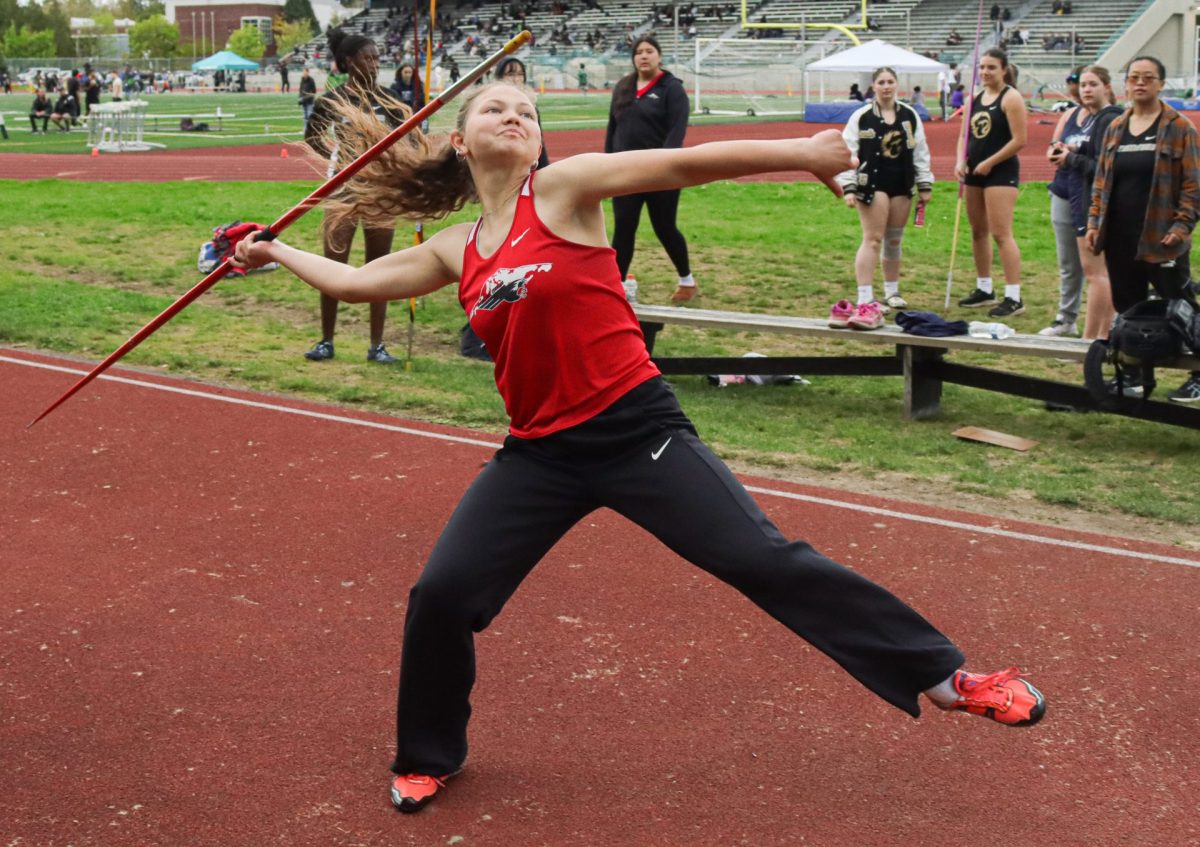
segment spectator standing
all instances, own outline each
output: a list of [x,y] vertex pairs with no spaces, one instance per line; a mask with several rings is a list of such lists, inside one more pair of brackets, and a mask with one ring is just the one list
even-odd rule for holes
[[113,102],[121,102],[124,98],[124,84],[120,74],[113,70],[110,77],[110,89]]
[[[1087,249],[1085,238],[1097,156],[1108,127],[1123,110],[1115,104],[1108,70],[1100,66],[1089,66],[1080,72],[1079,92],[1081,107],[1092,116],[1084,121],[1091,125],[1087,134],[1077,140],[1064,133],[1062,143],[1050,151],[1050,162],[1067,172],[1073,232],[1087,286],[1087,302],[1083,337],[1090,340],[1107,338],[1115,314],[1112,302],[1111,286],[1104,257]],[[1058,335],[1053,324],[1040,332],[1047,335]],[[1060,303],[1060,321],[1064,309]]]
[[422,83],[414,65],[410,63],[404,63],[397,70],[390,90],[397,98],[414,112],[422,108],[425,104],[424,91]]
[[[1006,53],[998,48],[991,48],[983,53],[979,63],[979,74],[983,89],[974,98],[969,122],[964,122],[964,132],[969,133],[965,159],[958,162],[955,173],[965,185],[966,203],[972,236],[972,251],[977,273],[976,287],[969,296],[959,301],[960,307],[975,308],[991,305],[989,317],[1006,318],[1024,313],[1020,290],[1020,251],[1013,234],[1013,218],[1020,178],[1018,154],[1027,141],[1027,115],[1024,99],[1015,88],[1015,67],[1009,64]],[[998,249],[1006,284],[1003,299],[997,304],[992,282],[993,240]]]
[[588,74],[584,63],[580,63],[577,75],[577,80],[581,93],[587,94],[589,85]]
[[[1146,298],[1151,285],[1163,299],[1174,297],[1189,283],[1191,236],[1200,208],[1200,140],[1191,122],[1161,100],[1166,68],[1159,59],[1143,55],[1130,61],[1125,79],[1128,109],[1109,126],[1099,152],[1086,233],[1087,246],[1095,253],[1104,252],[1116,312],[1124,312]],[[1182,386],[1169,394],[1169,400],[1190,405],[1200,404],[1200,373],[1193,372]],[[1141,387],[1126,385],[1139,394]]]
[[925,207],[932,195],[933,178],[930,153],[920,117],[914,109],[896,99],[897,78],[894,69],[884,67],[873,71],[871,83],[877,94],[873,102],[858,109],[851,117],[842,134],[851,154],[859,159],[858,169],[843,172],[838,178],[847,206],[858,211],[863,237],[856,255],[854,268],[857,286],[857,302],[853,314],[846,316],[845,300],[836,305],[831,313],[831,325],[867,330],[883,326],[883,310],[875,299],[873,286],[874,276],[882,255],[885,306],[889,309],[907,309],[908,305],[899,292],[902,242],[914,194],[918,195],[918,204]]
[[312,77],[309,69],[306,67],[303,69],[298,91],[299,97],[298,102],[302,109],[305,123],[307,125],[311,117],[316,98],[317,90],[315,81]]
[[86,114],[90,114],[92,107],[100,104],[101,98],[101,89],[99,75],[96,71],[92,71],[87,74],[87,82],[84,90],[85,92]]
[[[1060,298],[1056,317],[1049,326],[1040,331],[1041,336],[1078,336],[1077,320],[1081,311],[1084,276],[1081,256],[1072,219],[1070,195],[1071,171],[1059,166],[1047,187],[1050,198],[1050,220],[1055,239],[1060,287]],[[1047,153],[1048,160],[1055,164],[1054,158],[1063,145],[1078,145],[1090,130],[1096,114],[1080,106],[1079,91],[1080,67],[1073,70],[1066,78],[1067,95],[1076,105],[1066,110],[1061,116],[1055,128]]]
[[51,102],[43,88],[38,87],[35,92],[35,96],[29,113],[32,129],[32,134],[37,134],[39,130],[37,124],[38,119],[42,121],[41,133],[45,135],[48,131],[48,124],[53,111]]
[[847,98],[852,101],[865,102],[865,95],[860,90],[858,83],[851,83]]
[[914,110],[919,110],[926,107],[925,98],[921,86],[914,86],[910,99],[910,104]]
[[279,63],[281,93],[290,93],[290,85],[288,64],[286,60],[284,60]]
[[[344,136],[353,130],[339,114],[339,104],[344,102],[375,115],[380,122],[393,128],[403,122],[408,111],[377,83],[379,54],[375,43],[368,37],[335,29],[329,35],[329,46],[337,69],[348,76],[346,83],[328,92],[317,100],[305,130],[306,141],[314,151],[330,160],[328,176],[332,177],[347,160],[342,158],[355,145]],[[344,219],[334,221],[327,216],[323,228],[324,256],[342,264],[348,262],[352,242],[358,227],[357,221]],[[337,299],[322,292],[320,296],[322,338],[305,355],[310,361],[333,359],[335,353],[334,340],[339,304]],[[372,302],[370,306],[370,342],[366,361],[389,365],[397,361],[384,347],[383,340],[387,302]],[[363,226],[366,260],[370,262],[390,253],[394,235],[393,226]]]
[[[688,121],[689,101],[681,81],[661,67],[662,55],[658,42],[652,36],[641,36],[636,40],[632,51],[634,71],[621,79],[614,88],[604,148],[606,153],[662,148],[682,148]],[[612,243],[622,279],[626,278],[633,257],[636,235],[643,206],[647,209],[653,230],[665,249],[678,274],[678,285],[671,297],[672,303],[685,303],[697,296],[699,289],[690,269],[687,243],[676,222],[680,190],[676,189],[636,193],[612,198],[614,231]]]

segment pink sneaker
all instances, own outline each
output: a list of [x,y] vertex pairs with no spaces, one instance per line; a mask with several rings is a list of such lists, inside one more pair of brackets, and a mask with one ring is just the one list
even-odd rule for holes
[[857,307],[848,300],[842,299],[837,302],[831,307],[828,325],[833,328],[848,328],[850,319],[854,316]]
[[878,305],[874,302],[870,302],[859,305],[852,316],[848,320],[848,325],[851,329],[860,330],[874,330],[883,327],[884,321],[882,313]]

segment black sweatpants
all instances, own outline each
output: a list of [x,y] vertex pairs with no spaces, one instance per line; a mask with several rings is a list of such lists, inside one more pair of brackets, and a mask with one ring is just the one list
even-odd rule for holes
[[572,526],[596,508],[608,507],[652,533],[672,550],[738,590],[773,617],[833,659],[871,691],[913,716],[919,715],[918,694],[944,680],[963,664],[963,655],[942,633],[888,591],[814,551],[806,542],[786,540],[720,460],[687,428],[673,428],[646,435],[604,460],[550,460],[531,451],[507,447],[500,450],[473,483],[446,526],[410,596],[405,627],[398,702],[398,752],[392,768],[397,773],[449,774],[466,760],[470,694],[475,678],[474,634],[485,629],[535,565]]
[[[1114,231],[1110,221],[1110,234],[1104,245],[1106,266],[1109,276],[1114,307],[1118,315],[1148,298],[1151,285],[1162,299],[1177,297],[1189,280],[1190,268],[1190,256],[1186,251],[1171,265],[1149,263],[1135,258],[1140,237],[1140,226]],[[1118,232],[1128,232],[1130,236],[1121,236]]]
[[665,249],[679,276],[684,278],[691,273],[686,239],[677,227],[677,211],[681,190],[664,191],[621,196],[612,198],[614,222],[613,246],[622,280],[627,274],[633,257],[636,235],[643,205],[647,208],[653,230]]

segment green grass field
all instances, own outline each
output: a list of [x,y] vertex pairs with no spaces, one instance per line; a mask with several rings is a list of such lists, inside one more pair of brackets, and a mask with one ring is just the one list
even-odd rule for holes
[[[894,487],[908,479],[953,501],[955,493],[1064,506],[1103,515],[1149,517],[1178,525],[1169,541],[1187,541],[1200,509],[1195,477],[1200,463],[1200,432],[1102,415],[1051,413],[1032,401],[947,385],[940,419],[916,423],[903,421],[901,378],[816,377],[808,386],[711,388],[700,376],[672,380],[703,434],[724,457],[761,471],[788,470],[840,480],[870,491],[873,480]],[[99,360],[199,279],[194,259],[211,226],[235,219],[272,220],[308,190],[300,184],[215,183],[120,184],[0,181],[5,202],[0,209],[0,343]],[[316,293],[282,270],[222,283],[128,356],[127,364],[223,383],[501,432],[506,420],[487,365],[457,355],[458,332],[465,318],[449,288],[419,301],[412,368],[366,365],[366,307],[343,306],[334,361],[314,365],[300,355],[319,337]],[[680,214],[706,307],[817,315],[841,296],[852,296],[851,258],[860,236],[855,215],[814,184],[721,184],[685,191]],[[1027,314],[1012,321],[1020,331],[1035,332],[1053,316],[1058,286],[1043,185],[1023,185],[1017,220],[1025,257]],[[955,198],[952,186],[941,185],[924,230],[909,230],[903,291],[914,308],[941,308]],[[727,354],[784,352],[786,338],[670,328],[658,341],[660,354]],[[634,263],[644,302],[665,302],[674,286],[673,270],[644,222]],[[950,434],[961,425],[975,425],[1035,439],[1039,446],[1025,454],[959,441]],[[1077,382],[1077,365],[990,357],[996,366]],[[407,307],[393,304],[385,340],[401,356],[406,349]],[[318,247],[318,215],[310,215],[288,230],[287,241],[310,250]],[[960,254],[959,277],[966,284],[969,261]],[[397,234],[397,248],[411,238],[403,227]]]
[[[174,149],[293,142],[301,140],[303,131],[302,113],[295,94],[203,94],[174,93],[146,97],[148,103],[145,139]],[[31,135],[28,115],[33,96],[28,93],[0,95],[0,112],[4,113],[11,137],[8,142],[0,143],[0,153],[68,153],[85,154],[89,151],[86,128],[77,127],[70,133],[55,132],[52,125],[50,135]],[[609,97],[607,91],[591,94],[551,94],[539,99],[546,130],[604,128],[608,117]],[[691,124],[743,122],[762,118],[693,115]],[[447,108],[435,114],[432,123],[434,130],[450,129],[455,109]],[[178,125],[184,116],[210,125],[210,132],[181,132]],[[714,98],[714,108],[725,102]]]

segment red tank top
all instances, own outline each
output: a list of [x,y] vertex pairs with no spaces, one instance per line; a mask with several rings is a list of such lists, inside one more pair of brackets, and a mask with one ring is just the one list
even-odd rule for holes
[[579,424],[598,414],[634,387],[660,373],[650,360],[636,316],[625,298],[613,249],[583,245],[559,238],[542,223],[535,213],[531,174],[520,192],[511,230],[493,256],[482,258],[475,242],[481,220],[472,227],[465,247],[459,299],[475,332],[483,339],[495,362],[495,380],[510,417],[510,433],[521,438],[538,438]]

